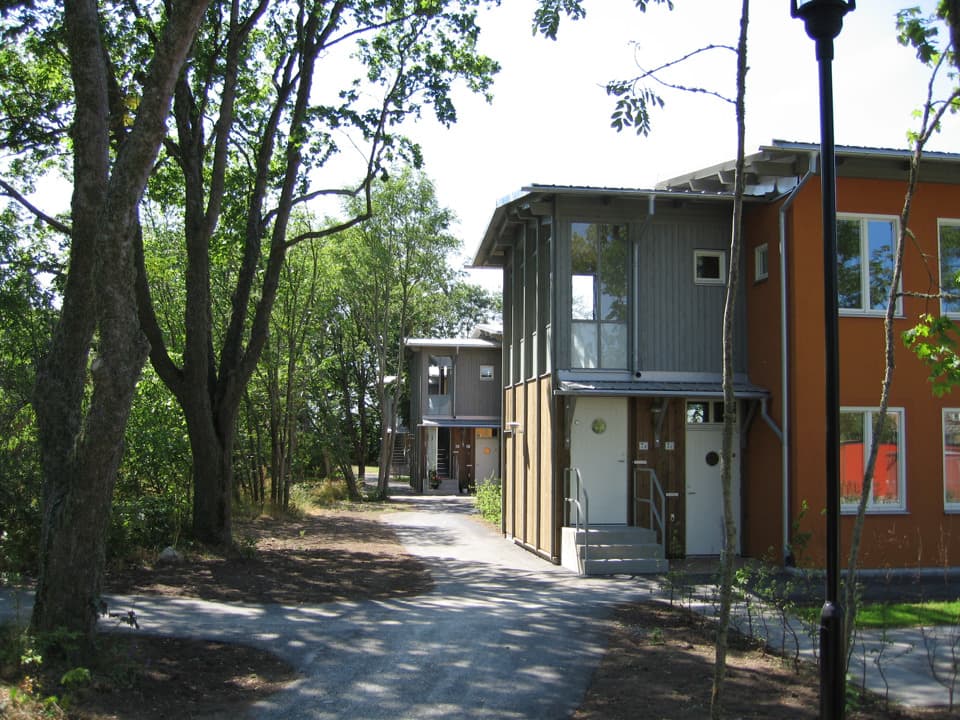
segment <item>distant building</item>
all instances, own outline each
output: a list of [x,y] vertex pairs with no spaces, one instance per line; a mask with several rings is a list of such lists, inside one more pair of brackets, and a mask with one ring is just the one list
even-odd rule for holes
[[502,373],[501,326],[489,324],[478,326],[471,338],[447,339],[407,339],[406,344],[409,354],[411,449],[410,454],[411,485],[419,492],[449,488],[457,492],[471,492],[478,480],[500,477]]

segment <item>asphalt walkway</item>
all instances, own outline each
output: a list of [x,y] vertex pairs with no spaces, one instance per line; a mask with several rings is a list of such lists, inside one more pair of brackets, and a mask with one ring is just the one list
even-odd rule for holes
[[[260,719],[356,720],[434,718],[558,719],[568,717],[580,703],[592,673],[605,651],[605,620],[617,603],[660,596],[659,578],[580,578],[515,546],[474,516],[472,497],[398,497],[412,507],[407,511],[382,515],[396,530],[408,551],[424,559],[434,576],[435,590],[420,597],[301,606],[225,604],[182,598],[131,596],[109,598],[111,608],[136,610],[143,633],[199,637],[250,644],[270,649],[296,667],[304,677],[250,710],[248,717]],[[885,637],[865,636],[852,666],[865,671],[867,687],[882,692],[889,686],[891,699],[915,705],[947,704],[947,690],[932,678],[923,639],[918,631],[898,631]],[[740,625],[763,635],[771,646],[814,658],[809,634],[801,628],[782,634],[782,624],[770,615],[765,623],[754,613],[749,621],[741,614]],[[29,616],[29,597],[0,592],[0,616]],[[941,631],[936,654],[944,678],[949,666],[951,636]],[[712,613],[712,602],[691,601],[700,612]]]
[[[135,596],[108,598],[111,608],[136,610],[142,632],[241,642],[267,648],[295,666],[304,677],[250,710],[250,718],[338,720],[441,718],[551,719],[568,717],[580,703],[592,673],[606,649],[604,620],[616,603],[643,595],[645,584],[631,579],[609,580],[579,578],[520,549],[475,518],[472,497],[404,497],[413,507],[407,512],[387,513],[382,518],[396,529],[408,551],[424,559],[433,574],[435,590],[419,597],[300,606],[222,604],[190,599]],[[0,592],[0,616],[14,612],[14,599]],[[28,613],[28,598],[20,597],[22,617]]]

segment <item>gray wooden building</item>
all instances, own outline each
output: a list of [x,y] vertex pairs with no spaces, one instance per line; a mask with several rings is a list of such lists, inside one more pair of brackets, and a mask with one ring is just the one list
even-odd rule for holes
[[[666,568],[665,557],[716,553],[712,532],[698,532],[706,523],[688,519],[705,513],[716,516],[718,466],[713,460],[721,445],[721,334],[732,205],[727,195],[532,185],[497,208],[475,259],[476,266],[502,267],[504,291],[504,460],[503,531],[516,542],[547,559],[586,572],[656,572]],[[745,401],[755,401],[766,394],[748,380],[745,303],[740,302],[735,320],[737,395]],[[702,500],[713,507],[693,509],[693,502]]]
[[413,437],[410,455],[411,486],[419,492],[447,486],[466,493],[474,488],[477,481],[492,477],[500,479],[502,372],[501,330],[499,326],[479,326],[471,338],[441,339],[408,339],[410,391],[410,424]]

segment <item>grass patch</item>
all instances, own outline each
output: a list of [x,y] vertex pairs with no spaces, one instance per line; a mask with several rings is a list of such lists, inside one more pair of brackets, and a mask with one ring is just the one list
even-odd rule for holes
[[[863,629],[890,629],[907,627],[960,624],[960,599],[953,601],[932,601],[920,603],[870,603],[859,608],[857,615],[857,627]],[[818,623],[820,619],[821,607],[797,607],[797,613],[807,622]]]
[[923,625],[950,625],[960,623],[960,599],[953,601],[936,601],[916,603],[874,604],[864,606],[858,611],[857,624],[863,628],[885,628],[907,627]]

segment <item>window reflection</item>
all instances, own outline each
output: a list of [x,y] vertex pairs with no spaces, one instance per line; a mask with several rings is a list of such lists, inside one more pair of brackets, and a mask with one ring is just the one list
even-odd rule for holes
[[572,223],[571,228],[571,366],[582,368],[626,368],[628,364],[629,266],[628,226],[599,223]]

